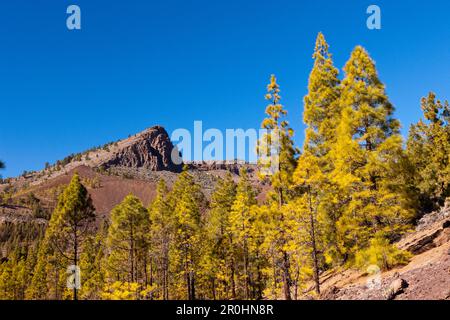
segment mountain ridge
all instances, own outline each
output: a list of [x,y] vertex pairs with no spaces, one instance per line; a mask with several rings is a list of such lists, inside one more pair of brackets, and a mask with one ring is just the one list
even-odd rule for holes
[[30,198],[36,198],[49,216],[55,207],[58,195],[63,186],[67,185],[74,173],[78,173],[91,195],[98,214],[102,216],[107,216],[113,207],[122,201],[125,196],[130,193],[136,194],[146,206],[152,201],[156,191],[156,185],[161,178],[165,180],[170,188],[185,165],[194,176],[208,199],[212,192],[217,178],[222,177],[228,172],[232,174],[237,182],[240,169],[246,167],[256,188],[260,188],[261,184],[257,177],[257,166],[240,160],[208,161],[192,161],[182,162],[181,158],[176,158],[176,164],[171,158],[180,154],[172,143],[166,130],[160,124],[148,128],[127,138],[79,153],[71,155],[53,165],[47,165],[45,169],[34,172],[29,172],[18,177],[5,179],[0,185],[0,193],[10,193],[10,199],[3,204],[19,205],[10,209],[3,208],[10,216],[14,212],[23,219],[27,216],[32,217],[32,208],[26,209]]
[[209,160],[201,161],[183,161],[181,155],[171,141],[167,132],[163,126],[159,125],[155,125],[146,129],[127,138],[112,142],[107,143],[102,146],[96,147],[74,154],[72,154],[61,160],[56,161],[53,165],[47,164],[44,169],[30,172],[26,171],[20,176],[3,179],[0,183],[0,192],[7,183],[36,185],[48,180],[69,172],[80,166],[86,166],[103,172],[110,169],[119,168],[126,168],[141,169],[152,171],[165,171],[179,173],[185,164],[190,170],[210,171],[213,170],[227,170],[236,174],[239,173],[240,168],[247,167],[252,171],[256,168],[256,164],[252,164],[242,160],[225,160],[213,161]]

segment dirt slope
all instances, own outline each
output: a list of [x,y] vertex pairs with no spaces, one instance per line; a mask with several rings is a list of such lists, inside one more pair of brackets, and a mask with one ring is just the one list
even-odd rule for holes
[[[407,250],[414,254],[409,264],[380,274],[379,277],[368,276],[356,270],[348,270],[340,272],[335,270],[322,275],[322,299],[349,300],[360,300],[364,299],[377,300],[391,298],[398,300],[450,300],[450,205],[441,210],[427,215],[419,223],[419,227],[414,231],[406,235],[397,245],[401,249]],[[389,297],[390,289],[401,281],[404,285],[394,296]]]

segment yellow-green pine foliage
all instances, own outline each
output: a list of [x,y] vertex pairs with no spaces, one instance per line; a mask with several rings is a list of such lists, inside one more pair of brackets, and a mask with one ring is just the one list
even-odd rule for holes
[[403,265],[408,263],[410,258],[411,258],[412,254],[407,251],[403,251],[392,245],[390,243],[387,239],[383,237],[378,234],[370,240],[370,244],[368,248],[362,250],[356,253],[355,261],[355,265],[364,271],[374,265],[378,266],[382,270],[388,270],[398,265]]
[[[317,253],[324,248],[321,243],[323,231],[318,227],[322,226],[314,220],[315,225],[311,228],[311,217],[315,218],[314,213],[311,213],[311,207],[315,204],[310,202],[316,199],[305,192],[288,202],[283,208],[285,217],[288,222],[285,231],[288,235],[289,240],[286,244],[286,249],[289,253],[291,258],[291,263],[290,268],[292,283],[292,296],[295,300],[299,298],[307,287],[316,288],[311,286],[316,278],[315,273],[315,267],[314,258],[317,257],[319,266],[322,266],[323,255]],[[316,250],[314,254],[313,240],[316,240]],[[314,234],[311,233],[314,229]],[[280,298],[280,295],[275,298]]]
[[156,289],[149,285],[143,287],[141,283],[131,282],[116,281],[112,283],[107,284],[102,295],[102,299],[107,300],[145,300],[152,296],[152,292]]
[[330,149],[331,145],[336,139],[335,130],[339,122],[340,114],[340,107],[339,103],[340,91],[338,75],[338,69],[333,65],[332,56],[329,52],[329,46],[325,39],[323,34],[319,33],[317,38],[313,56],[314,62],[313,68],[309,76],[308,89],[308,93],[304,98],[304,109],[303,120],[307,127],[305,132],[304,151],[309,151],[314,155],[321,157],[326,155]]
[[[293,208],[297,208],[297,221],[300,225],[300,229],[307,231],[307,251],[310,255],[309,266],[312,270],[313,279],[315,284],[315,290],[316,294],[320,294],[320,285],[319,276],[320,272],[324,267],[324,258],[335,250],[336,244],[333,240],[335,239],[335,221],[332,213],[329,211],[332,207],[329,202],[335,190],[331,186],[328,179],[329,174],[322,165],[321,157],[313,154],[310,150],[306,150],[301,156],[299,160],[299,164],[294,174],[294,180],[301,194],[293,203],[297,203]],[[302,247],[301,242],[298,246]]]
[[337,222],[337,226],[340,248],[343,254],[352,259],[358,250],[369,247],[370,239],[375,235],[381,235],[388,238],[393,239],[406,229],[414,214],[409,208],[409,201],[402,190],[403,186],[398,183],[397,177],[402,170],[400,163],[403,156],[402,139],[399,133],[400,124],[393,116],[394,108],[386,96],[384,86],[378,78],[375,64],[364,48],[358,46],[354,50],[344,68],[345,78],[342,83],[342,91],[340,101],[342,112],[340,123],[337,132],[337,141],[332,152],[335,163],[333,179],[339,185],[341,195],[342,215]]
[[168,196],[169,192],[165,182],[162,178],[158,184],[156,198],[152,203],[149,210],[150,214],[151,227],[150,231],[151,243],[151,259],[150,263],[154,264],[156,268],[156,273],[154,277],[154,284],[157,288],[153,297],[155,299],[169,299],[169,256],[170,248],[173,244],[174,238],[174,221],[173,212],[170,207]]
[[[311,207],[307,206],[307,212],[298,212],[306,215],[308,222],[305,226],[314,237],[314,247],[318,246],[322,239],[327,245],[320,250],[329,262],[337,258],[336,224],[338,211],[336,197],[337,186],[333,184],[329,176],[333,168],[333,161],[330,152],[336,141],[336,129],[340,121],[340,82],[338,78],[338,70],[334,67],[331,54],[329,52],[329,46],[322,33],[318,33],[313,56],[314,62],[313,68],[309,77],[308,93],[304,98],[304,110],[303,119],[306,126],[303,153],[300,157],[294,177],[295,183],[310,201]],[[311,252],[315,267],[314,275],[318,277],[317,263],[319,259],[318,254],[319,250],[313,249]],[[319,227],[325,229],[321,235],[318,231]],[[316,292],[320,291],[317,280]]]
[[107,278],[109,282],[114,281],[119,281],[127,283],[139,283],[142,288],[146,287],[148,283],[146,268],[146,263],[148,254],[149,240],[149,215],[147,210],[138,198],[130,194],[119,204],[111,210],[111,220],[106,241],[109,253],[107,266],[108,270]]
[[69,185],[67,186],[59,197],[57,206],[51,218],[39,250],[38,259],[31,284],[27,291],[28,298],[33,299],[39,299],[50,298],[54,299],[69,298],[76,298],[76,290],[72,291],[68,291],[66,284],[67,276],[66,271],[67,265],[79,265],[79,256],[85,239],[89,234],[92,229],[92,225],[95,218],[95,210],[87,190],[81,183],[78,174],[74,174]]
[[268,193],[269,202],[275,202],[279,208],[273,213],[281,231],[278,235],[276,249],[280,251],[278,252],[276,266],[282,269],[284,299],[291,299],[290,286],[291,282],[290,275],[290,259],[289,254],[284,248],[287,241],[286,236],[284,231],[286,222],[284,216],[282,208],[292,196],[291,188],[292,182],[292,176],[297,164],[296,157],[298,153],[298,149],[294,147],[293,137],[294,132],[285,118],[287,116],[287,112],[281,103],[280,88],[274,75],[273,74],[267,87],[267,93],[265,97],[269,102],[265,112],[267,116],[263,121],[261,127],[270,131],[261,140],[258,145],[258,150],[259,154],[268,154],[270,149],[274,147],[278,149],[275,159],[272,154],[272,161],[276,161],[276,169],[273,162],[265,163],[260,163],[263,169],[268,169],[270,166],[273,171],[271,175],[264,177],[269,179],[273,191]]
[[58,268],[55,253],[52,249],[49,242],[49,232],[47,229],[46,236],[39,246],[39,250],[35,267],[33,271],[33,275],[30,286],[27,289],[25,298],[34,300],[50,298],[54,299],[58,299],[61,297],[58,293],[58,280],[53,276],[59,272],[64,272],[63,268]]
[[106,228],[103,227],[97,234],[86,239],[80,259],[80,265],[82,285],[80,291],[80,299],[87,300],[97,300],[102,298],[102,293],[105,283],[105,272],[106,268],[105,249]]
[[245,168],[240,169],[240,179],[236,191],[236,198],[231,208],[229,226],[229,232],[231,236],[233,251],[233,260],[235,264],[234,270],[235,274],[236,294],[238,298],[251,299],[252,295],[251,289],[252,275],[251,264],[254,257],[254,252],[252,251],[253,233],[252,233],[256,217],[253,208],[256,203],[255,192],[249,180],[248,174]]
[[[267,86],[267,93],[265,98],[269,103],[266,108],[265,112],[267,116],[262,122],[261,127],[270,131],[258,142],[258,153],[266,155],[270,154],[270,148],[274,147],[278,149],[277,155],[272,159],[277,165],[273,173],[269,177],[270,182],[274,192],[271,196],[278,202],[280,206],[286,202],[290,196],[289,188],[292,183],[292,175],[296,166],[296,157],[298,150],[294,146],[293,138],[294,132],[285,118],[287,114],[286,110],[280,102],[281,98],[280,93],[280,88],[274,75],[271,75],[270,82]],[[260,163],[264,170],[270,168],[274,163]]]
[[0,264],[0,300],[21,300],[25,299],[25,293],[31,279],[35,260],[35,251],[33,246],[28,248],[21,246],[15,249],[12,254],[9,255],[8,260]]
[[293,233],[291,232],[292,216],[287,215],[286,206],[294,200],[290,200],[287,204],[285,204],[280,208],[277,202],[273,201],[252,210],[255,222],[252,223],[262,225],[254,231],[263,230],[263,237],[261,245],[261,250],[266,257],[266,261],[261,261],[264,266],[262,271],[266,282],[266,287],[264,291],[264,295],[273,299],[292,299],[291,288],[293,281],[291,276],[292,270],[292,262],[291,264],[292,255],[295,251],[292,240]]
[[14,292],[15,286],[15,282],[13,268],[14,268],[13,264],[13,260],[9,260],[11,261],[3,262],[0,266],[0,299],[3,300],[13,300],[15,296]]
[[206,283],[207,291],[206,293],[209,299],[236,299],[236,290],[234,281],[235,269],[232,252],[233,248],[232,235],[230,232],[230,217],[231,209],[236,197],[236,185],[230,173],[223,178],[219,178],[214,191],[211,196],[210,209],[205,229],[207,237],[206,248],[207,252],[202,259],[203,278]]
[[420,197],[423,210],[428,211],[435,209],[444,204],[446,198],[450,196],[450,107],[448,101],[443,104],[436,98],[435,94],[430,92],[427,97],[422,98],[421,102],[421,106],[424,116],[418,123],[411,126],[407,144],[407,150],[408,156],[415,169],[414,181],[414,185],[418,190]]
[[193,177],[185,167],[183,171],[179,176],[173,187],[171,194],[170,204],[173,211],[175,231],[174,244],[171,248],[170,257],[170,265],[173,287],[171,299],[187,299],[192,300],[197,298],[196,292],[200,260],[203,248],[202,243],[202,221],[201,214],[203,203],[203,196],[200,186],[194,181]]
[[[79,175],[75,173],[69,185],[62,194],[59,200],[55,215],[60,218],[57,220],[58,229],[53,236],[53,246],[56,246],[62,257],[68,260],[69,264],[79,266],[79,259],[84,241],[89,234],[92,234],[93,226],[95,219],[95,210],[90,196],[87,190],[81,183]],[[71,298],[77,299],[77,289],[73,289]],[[60,277],[64,278],[61,273]],[[67,297],[68,292],[65,293]]]

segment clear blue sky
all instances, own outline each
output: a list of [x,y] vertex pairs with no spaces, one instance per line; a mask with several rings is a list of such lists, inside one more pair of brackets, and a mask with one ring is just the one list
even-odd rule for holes
[[[330,44],[336,66],[341,69],[355,45],[365,46],[377,64],[381,80],[387,85],[387,91],[406,132],[409,125],[420,117],[419,99],[433,89],[439,97],[450,99],[450,2],[446,0],[408,1],[371,1],[357,0],[335,1],[197,0],[189,1],[87,0],[55,1],[16,0],[0,2],[0,159],[6,162],[8,168],[0,173],[5,177],[18,175],[24,170],[39,170],[46,161],[53,162],[69,154],[133,134],[156,124],[164,125],[169,132],[177,128],[192,128],[194,120],[202,120],[204,128],[257,128],[264,115],[265,102],[263,97],[270,74],[276,74],[282,89],[282,101],[289,111],[289,119],[296,132],[296,141],[301,143],[304,129],[301,122],[302,104],[312,63],[311,56],[316,35],[321,30]],[[71,4],[80,5],[82,12],[82,31],[69,31],[66,27],[66,7]],[[366,8],[371,4],[378,4],[382,11],[382,30],[366,29]]]

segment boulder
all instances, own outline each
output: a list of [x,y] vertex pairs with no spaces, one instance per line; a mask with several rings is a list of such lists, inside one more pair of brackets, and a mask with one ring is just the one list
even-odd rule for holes
[[404,292],[402,291],[409,286],[408,285],[407,281],[401,278],[398,278],[391,283],[385,293],[385,297],[387,300],[391,300],[395,298],[398,295]]
[[334,285],[328,288],[323,291],[320,298],[324,300],[336,300],[337,295],[340,291],[340,289]]

